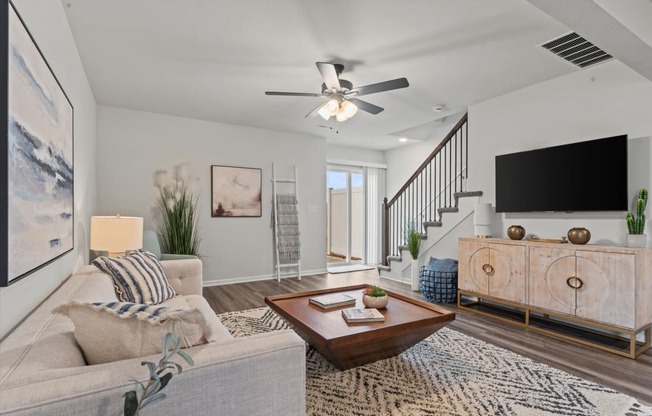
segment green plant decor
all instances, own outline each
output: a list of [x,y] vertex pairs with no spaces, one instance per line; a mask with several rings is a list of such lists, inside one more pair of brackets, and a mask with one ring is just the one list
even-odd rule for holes
[[135,389],[125,393],[124,412],[124,416],[135,416],[139,415],[140,410],[150,404],[158,402],[166,398],[166,395],[162,391],[168,384],[173,376],[173,372],[175,369],[179,375],[182,371],[182,367],[171,360],[174,355],[178,355],[187,363],[191,366],[195,364],[192,359],[187,353],[180,351],[181,343],[180,338],[171,333],[166,333],[163,342],[163,349],[162,351],[164,355],[157,365],[151,362],[144,361],[140,364],[148,367],[150,375],[147,385],[137,381],[141,390],[140,397]]
[[407,248],[411,255],[412,259],[417,260],[419,254],[421,242],[421,235],[417,232],[415,228],[412,227],[408,229],[407,236]]
[[645,226],[646,219],[645,212],[646,207],[648,198],[648,193],[647,189],[643,188],[639,190],[638,196],[636,200],[634,205],[635,209],[635,213],[628,212],[626,216],[626,221],[628,229],[629,234],[643,234]]
[[184,164],[175,166],[171,180],[167,182],[167,171],[160,171],[156,173],[159,196],[157,202],[160,215],[160,221],[158,225],[158,233],[162,252],[168,254],[183,254],[199,256],[200,241],[197,228],[197,208],[198,198],[194,196],[190,185],[192,181],[186,173],[186,168]]
[[367,287],[363,290],[363,294],[366,295],[373,297],[381,297],[386,296],[386,292],[378,286],[373,285]]

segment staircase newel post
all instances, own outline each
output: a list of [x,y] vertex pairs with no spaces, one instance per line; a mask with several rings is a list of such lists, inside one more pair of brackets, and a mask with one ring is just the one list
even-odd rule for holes
[[385,197],[383,201],[382,220],[383,225],[382,228],[382,264],[386,266],[388,265],[387,257],[389,254],[389,210],[387,197]]

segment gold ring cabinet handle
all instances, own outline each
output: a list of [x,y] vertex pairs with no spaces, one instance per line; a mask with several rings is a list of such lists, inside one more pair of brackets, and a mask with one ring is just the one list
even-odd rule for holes
[[486,273],[490,275],[494,273],[494,268],[492,265],[488,264],[484,264],[482,267],[482,270]]
[[[576,290],[577,290],[583,287],[584,283],[579,277],[575,276],[572,276],[567,279],[567,285],[572,288]],[[571,280],[575,280],[574,281],[575,284],[571,284]]]

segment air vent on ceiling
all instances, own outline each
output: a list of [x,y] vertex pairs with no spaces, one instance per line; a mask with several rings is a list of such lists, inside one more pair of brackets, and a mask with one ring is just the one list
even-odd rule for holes
[[585,68],[612,59],[613,57],[576,33],[571,32],[544,43],[539,46],[553,53],[568,62],[580,68]]

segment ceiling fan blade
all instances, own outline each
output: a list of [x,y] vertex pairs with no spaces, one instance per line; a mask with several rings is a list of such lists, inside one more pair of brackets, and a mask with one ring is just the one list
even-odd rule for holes
[[312,93],[290,92],[265,91],[266,96],[267,95],[278,96],[297,96],[314,97],[318,97],[324,95],[322,94]]
[[377,114],[383,111],[385,109],[365,101],[355,98],[346,99],[356,105],[359,109],[372,114]]
[[320,110],[323,105],[324,107],[324,103],[320,103],[319,105],[305,116],[306,118],[313,117],[317,116],[318,114],[319,108]]
[[332,89],[334,88],[336,91],[340,91],[341,87],[336,69],[334,64],[322,62],[316,62],[316,64],[327,88]]
[[369,85],[355,88],[351,92],[357,92],[357,96],[367,95],[376,93],[386,91],[408,87],[410,85],[405,77]]

